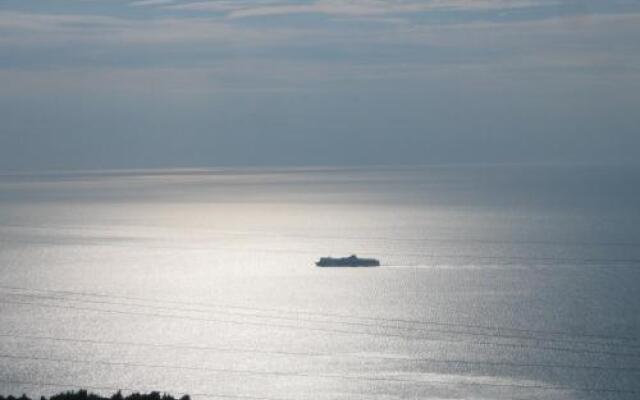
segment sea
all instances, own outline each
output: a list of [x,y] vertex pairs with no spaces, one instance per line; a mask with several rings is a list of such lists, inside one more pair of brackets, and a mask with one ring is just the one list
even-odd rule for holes
[[[640,167],[628,166],[544,165],[452,165],[448,166],[172,169],[23,173],[0,174],[0,395],[48,395],[81,387],[102,394],[156,391],[194,398],[289,400],[298,399],[640,399]],[[314,263],[319,257],[355,255],[380,259],[378,268],[318,268]]]

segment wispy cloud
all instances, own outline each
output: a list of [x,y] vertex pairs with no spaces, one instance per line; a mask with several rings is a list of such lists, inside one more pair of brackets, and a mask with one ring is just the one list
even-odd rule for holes
[[[158,4],[167,10],[179,10],[224,13],[230,13],[236,11],[265,7],[278,7],[296,4],[300,5],[302,3],[289,0],[237,0],[197,1],[185,2],[173,0],[165,4]],[[140,0],[131,4],[140,5],[140,1],[156,1],[154,0]]]
[[136,0],[138,1],[133,1],[130,5],[135,7],[148,6],[154,6],[171,4],[176,2],[176,0]]
[[[100,69],[91,76],[102,82],[127,82],[126,87],[134,82],[150,82],[142,76],[145,68],[159,78],[164,76],[175,85],[157,87],[207,89],[220,87],[216,82],[225,82],[225,88],[236,87],[248,90],[252,87],[285,88],[320,85],[330,82],[372,80],[414,79],[417,83],[455,70],[464,74],[530,76],[551,71],[555,76],[592,75],[602,77],[640,75],[640,43],[634,39],[640,31],[640,13],[597,14],[590,16],[552,16],[541,19],[503,20],[497,21],[472,19],[448,24],[407,21],[394,15],[390,10],[405,10],[428,3],[429,7],[500,7],[504,1],[433,1],[429,2],[368,0],[336,1],[323,0],[306,3],[331,16],[320,25],[254,24],[240,17],[260,12],[257,8],[229,11],[234,18],[204,14],[172,15],[161,14],[152,18],[141,18],[78,14],[48,14],[11,11],[0,11],[0,51],[7,55],[0,63],[0,69],[10,70],[23,69],[20,81],[27,82],[30,73],[40,73],[45,78],[33,80],[32,87],[47,87],[45,69],[67,69],[72,72],[56,77],[56,83],[72,80],[78,70]],[[256,1],[172,2],[174,6],[188,6],[247,7]],[[360,19],[377,21],[391,19],[393,24],[362,24]],[[7,71],[1,80],[11,82]],[[532,1],[515,2],[523,7]],[[279,0],[276,8],[286,6]],[[143,0],[149,8],[152,0]],[[163,6],[154,0],[155,7]]]
[[502,10],[553,5],[558,4],[558,0],[316,0],[307,2],[278,0],[197,1],[187,2],[175,2],[159,0],[141,0],[134,3],[138,5],[144,4],[151,5],[166,5],[166,9],[199,11],[224,12],[231,18],[251,17],[292,14],[322,14],[334,16],[372,16],[390,14],[403,14],[438,10],[461,11],[496,10]]
[[298,34],[288,29],[274,28],[270,29],[245,27],[241,29],[212,18],[189,18],[167,17],[155,19],[133,19],[96,15],[72,14],[45,14],[5,11],[0,11],[0,32],[6,33],[0,37],[0,44],[41,44],[54,43],[67,44],[74,43],[141,44],[202,43],[217,44],[243,44],[252,45],[274,43],[284,40],[286,36]]

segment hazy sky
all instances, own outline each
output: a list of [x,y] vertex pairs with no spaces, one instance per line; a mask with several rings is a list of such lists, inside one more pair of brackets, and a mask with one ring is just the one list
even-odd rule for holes
[[40,169],[170,167],[233,165],[409,164],[499,162],[634,162],[640,150],[640,0],[62,0],[0,0],[0,170]]

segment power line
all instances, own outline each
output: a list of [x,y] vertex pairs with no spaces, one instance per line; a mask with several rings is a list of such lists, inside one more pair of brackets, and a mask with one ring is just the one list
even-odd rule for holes
[[[401,238],[394,236],[348,236],[342,235],[338,236],[320,235],[282,234],[278,234],[279,237],[289,237],[309,239],[331,239],[342,240],[346,239],[353,240],[379,240],[401,242],[410,242],[427,243],[431,242],[452,243],[460,244],[460,242],[471,243],[504,244],[537,244],[542,245],[565,246],[631,246],[635,247],[640,246],[640,242],[579,242],[575,241],[569,242],[559,242],[539,240],[496,240],[475,238],[451,239],[434,237],[422,238]],[[245,235],[254,233],[252,232],[222,232],[225,234]]]
[[43,340],[67,342],[108,345],[142,347],[180,349],[183,350],[220,352],[229,353],[251,353],[290,356],[325,357],[338,355],[335,353],[326,353],[279,351],[255,349],[245,349],[225,347],[204,346],[200,345],[176,344],[154,343],[141,342],[121,341],[86,339],[74,338],[65,338],[50,336],[24,335],[0,333],[0,337],[4,337],[33,340]]
[[97,361],[44,357],[20,356],[4,354],[0,354],[0,358],[9,359],[29,360],[34,361],[61,362],[105,365],[114,366],[169,369],[188,370],[221,373],[225,373],[264,376],[316,378],[341,379],[347,380],[368,381],[376,382],[377,381],[393,383],[423,383],[423,381],[412,379],[377,377],[358,376],[337,374],[315,374],[279,371],[266,371],[243,369],[202,367],[180,366],[157,364],[152,364],[121,362]]
[[[471,237],[467,238],[417,237],[378,236],[319,235],[289,234],[277,233],[278,237],[313,239],[357,240],[375,240],[401,242],[410,242],[427,243],[431,242],[444,243],[454,243],[459,244],[460,242],[471,243],[504,244],[523,244],[527,245],[532,244],[556,246],[604,246],[636,247],[640,246],[640,242],[603,242],[569,241],[527,240],[498,240],[475,238]],[[21,230],[27,229],[44,230],[57,230],[70,231],[75,233],[81,230],[88,230],[83,227],[70,225],[52,227],[44,225],[30,225],[32,226],[9,224],[3,224],[2,228]],[[215,230],[207,229],[207,231],[219,235],[247,236],[267,234],[267,232],[256,231],[220,230]],[[95,232],[95,229],[89,229],[89,231]]]
[[[486,256],[470,254],[442,254],[420,253],[413,252],[400,254],[394,253],[384,253],[389,256],[401,256],[424,257],[431,259],[462,259],[485,260],[500,262],[504,260],[509,261],[529,262],[574,263],[593,265],[593,264],[610,263],[621,266],[628,264],[635,265],[640,263],[640,258],[612,258],[608,259],[600,258],[577,258],[555,257],[534,257],[512,256]],[[274,249],[246,248],[233,249],[222,247],[217,247],[171,246],[161,245],[163,246],[136,245],[135,248],[167,249],[169,248],[187,250],[203,250],[240,251],[244,252],[249,251],[256,253],[305,254],[317,254],[317,251],[311,250],[281,249]],[[109,243],[100,243],[100,246],[115,247],[123,247],[127,248],[134,247],[133,245]],[[58,244],[54,241],[40,241],[39,243]],[[501,262],[500,265],[514,265]]]
[[[143,301],[157,303],[177,304],[202,307],[235,309],[253,311],[311,315],[316,315],[326,317],[357,319],[375,322],[385,322],[398,324],[400,323],[411,324],[445,326],[450,326],[497,331],[501,330],[505,331],[527,333],[535,333],[560,336],[593,338],[604,340],[637,341],[640,339],[634,337],[625,337],[595,334],[577,333],[558,331],[551,331],[528,329],[523,329],[510,327],[452,323],[439,321],[385,318],[351,315],[339,313],[321,312],[315,312],[304,310],[286,310],[274,308],[253,307],[225,304],[221,304],[190,302],[171,300],[161,300],[141,297],[112,295],[101,293],[81,292],[64,290],[38,289],[10,286],[0,286],[3,289],[66,294],[87,297],[117,298],[129,300]],[[321,322],[316,320],[310,320],[314,322]],[[346,323],[350,321],[342,321]]]
[[311,374],[275,371],[243,370],[235,369],[157,365],[149,364],[83,360],[37,357],[32,357],[10,356],[0,354],[0,358],[20,359],[24,360],[92,364],[132,367],[153,368],[164,368],[186,370],[196,370],[220,373],[230,373],[257,376],[269,376],[317,378],[340,379],[373,382],[430,385],[486,387],[501,388],[561,391],[568,391],[602,393],[611,393],[640,394],[640,391],[614,388],[600,388],[561,386],[537,385],[528,385],[463,381],[418,380],[412,379],[358,376],[337,374],[319,374],[317,375]]
[[42,303],[21,302],[0,300],[0,303],[35,306],[49,308],[67,309],[127,315],[145,316],[185,320],[203,322],[224,323],[238,325],[245,325],[265,327],[270,327],[311,331],[334,334],[351,335],[360,335],[376,337],[390,337],[406,339],[417,339],[458,344],[479,345],[515,348],[527,348],[583,354],[593,354],[623,357],[632,357],[639,358],[640,354],[634,353],[626,353],[595,350],[567,348],[562,347],[544,346],[510,343],[503,343],[455,340],[436,338],[414,337],[396,334],[384,333],[360,332],[345,330],[330,329],[313,327],[304,327],[291,325],[259,323],[259,322],[198,318],[176,315],[126,311],[95,308],[57,305]]
[[10,301],[2,299],[0,303],[23,305],[29,305],[50,308],[68,309],[128,315],[144,316],[185,320],[192,321],[222,323],[237,325],[244,325],[290,329],[320,332],[325,333],[334,333],[350,335],[358,335],[378,337],[389,337],[410,338],[404,335],[389,333],[379,333],[331,329],[316,327],[309,327],[281,324],[272,324],[250,321],[242,321],[223,319],[205,318],[193,317],[181,315],[130,311],[73,306],[69,305],[62,305],[41,303]]
[[194,345],[138,342],[68,338],[46,336],[24,335],[0,333],[0,337],[34,340],[42,340],[107,345],[177,349],[195,351],[207,351],[229,353],[240,353],[263,354],[286,356],[327,358],[326,357],[346,356],[361,359],[376,359],[394,361],[418,362],[438,364],[490,366],[502,367],[535,368],[575,369],[584,370],[604,370],[633,372],[640,371],[640,367],[615,367],[591,365],[540,363],[520,363],[501,361],[480,361],[456,359],[443,359],[419,357],[400,357],[377,355],[370,355],[366,356],[352,353],[323,353],[268,350],[230,347],[218,347]]
[[192,312],[222,314],[235,316],[239,316],[271,320],[280,320],[300,322],[300,321],[316,323],[357,326],[371,328],[383,328],[404,331],[412,331],[425,333],[448,334],[466,336],[505,339],[528,340],[542,342],[607,346],[614,346],[630,348],[640,348],[640,345],[635,345],[623,343],[613,343],[590,341],[579,341],[568,339],[559,339],[530,336],[475,332],[435,329],[428,329],[413,327],[405,327],[385,325],[383,326],[377,326],[366,323],[343,321],[311,320],[303,320],[293,317],[264,315],[256,314],[244,314],[235,312],[215,310],[209,311],[194,309],[149,305],[121,302],[103,301],[83,299],[72,299],[61,297],[48,296],[18,293],[12,293],[10,294],[26,297],[49,300],[54,300],[71,302],[130,306],[182,312]]

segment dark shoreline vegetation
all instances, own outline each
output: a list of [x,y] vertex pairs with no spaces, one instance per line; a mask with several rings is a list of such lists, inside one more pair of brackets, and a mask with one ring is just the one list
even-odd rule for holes
[[[109,397],[106,397],[91,393],[85,390],[79,390],[77,391],[70,391],[64,392],[50,396],[48,399],[44,396],[40,396],[40,400],[191,400],[189,395],[184,395],[179,398],[174,397],[168,394],[161,394],[155,391],[145,394],[135,392],[129,395],[125,396],[119,391]],[[11,396],[5,397],[0,394],[0,400],[34,400],[23,394],[22,396],[18,397]]]

